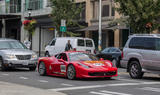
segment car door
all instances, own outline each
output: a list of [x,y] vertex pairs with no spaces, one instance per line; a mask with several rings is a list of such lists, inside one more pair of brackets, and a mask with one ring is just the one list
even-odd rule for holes
[[57,55],[57,64],[56,62],[53,66],[53,72],[58,74],[62,74],[66,73],[66,64],[68,59],[67,58],[66,54],[64,53],[60,53],[62,54]]
[[93,42],[92,40],[86,39],[85,41],[86,47],[86,51],[90,53],[94,53],[94,49]]
[[84,39],[77,39],[77,45],[76,50],[79,51],[85,51],[86,50],[85,46],[85,42]]
[[153,54],[152,57],[153,55],[152,59],[153,57],[152,64],[152,70],[156,70],[160,71],[160,38],[156,38],[155,41],[155,50],[153,50]]

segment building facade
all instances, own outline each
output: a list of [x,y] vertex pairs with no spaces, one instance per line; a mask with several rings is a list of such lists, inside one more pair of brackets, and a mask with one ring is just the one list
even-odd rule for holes
[[[31,15],[30,16],[35,19],[37,20],[36,30],[33,36],[32,49],[37,52],[40,51],[44,51],[45,46],[55,37],[54,25],[52,24],[54,23],[50,17],[49,17],[51,13],[52,9],[50,6],[50,4],[49,0],[0,0],[0,37],[2,37],[13,38],[21,41],[22,42],[28,38],[28,32],[24,30],[24,26],[22,24],[23,21],[29,17],[29,10],[30,12],[31,10]],[[113,1],[111,0],[102,0],[102,46],[103,48],[112,46],[121,47],[122,47],[127,39],[128,35],[128,30],[126,27],[118,26],[111,27],[110,28],[109,23],[115,19],[120,17],[120,16],[114,9],[115,5]],[[81,36],[84,37],[88,37],[93,39],[95,43],[96,46],[98,46],[98,24],[99,4],[99,0],[76,0],[77,5],[79,3],[83,4],[83,9],[81,15],[80,13],[79,23],[86,25],[87,25],[87,27],[83,29],[79,29],[73,30],[82,34]]]

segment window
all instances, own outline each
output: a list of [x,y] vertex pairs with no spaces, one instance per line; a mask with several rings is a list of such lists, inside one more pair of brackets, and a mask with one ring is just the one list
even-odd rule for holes
[[86,47],[93,47],[92,41],[90,40],[86,40]]
[[62,60],[67,61],[67,57],[65,53],[60,54],[57,58],[58,59],[64,59]]
[[51,44],[49,45],[54,46],[56,42],[56,39],[54,39],[51,43]]
[[144,49],[151,50],[155,50],[155,38],[151,38],[141,37],[134,37],[136,38],[132,38],[129,45],[129,48]]
[[106,17],[109,16],[109,5],[104,5],[102,11],[102,17]]
[[143,40],[144,42],[143,38],[137,37],[133,37],[135,38],[132,38],[129,44],[129,48],[144,49],[142,48],[144,48],[143,45]]
[[115,16],[115,9],[116,8],[112,7],[112,11],[111,16]]
[[78,44],[77,42],[78,46],[85,46],[84,40],[82,39],[78,39]]
[[155,38],[144,38],[144,42],[143,46],[144,44],[144,49],[151,50],[155,50]]
[[156,40],[156,45],[155,50],[160,50],[160,39],[158,37]]

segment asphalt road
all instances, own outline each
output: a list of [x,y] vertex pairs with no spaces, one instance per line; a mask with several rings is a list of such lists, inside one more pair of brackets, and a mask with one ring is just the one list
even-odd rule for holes
[[38,73],[33,71],[29,71],[26,69],[15,69],[17,70],[12,70],[4,72],[0,71],[0,81],[24,85],[32,87],[39,88],[47,90],[60,92],[64,93],[68,95],[159,95],[160,91],[160,76],[151,74],[145,74],[143,78],[144,79],[131,79],[128,74],[129,73],[126,73],[124,69],[119,69],[119,76],[111,79],[105,79],[101,78],[95,79],[83,79],[69,80],[65,78],[61,77],[45,76],[39,76],[39,74]]

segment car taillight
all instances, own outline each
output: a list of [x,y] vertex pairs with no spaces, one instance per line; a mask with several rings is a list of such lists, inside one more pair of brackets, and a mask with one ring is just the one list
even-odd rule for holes
[[73,48],[74,51],[76,51],[76,48]]
[[124,56],[123,52],[122,50],[121,57],[122,59]]
[[94,54],[96,54],[96,50],[94,50]]

